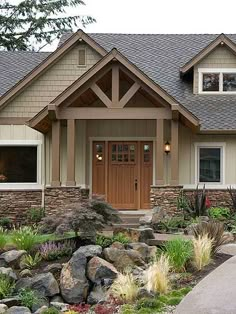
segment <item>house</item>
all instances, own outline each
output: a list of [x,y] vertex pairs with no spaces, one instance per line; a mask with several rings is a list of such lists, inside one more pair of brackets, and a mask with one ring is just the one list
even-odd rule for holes
[[1,216],[15,216],[18,220],[29,207],[44,206],[49,214],[62,212],[69,203],[77,202],[90,194],[105,195],[106,199],[117,209],[147,209],[157,204],[172,212],[176,209],[176,198],[181,190],[191,190],[205,183],[211,200],[224,204],[227,200],[227,187],[236,183],[236,35],[190,34],[177,35],[113,34],[87,34],[80,30],[74,34],[67,34],[63,37],[57,50],[51,53],[39,52],[0,52],[0,206]]

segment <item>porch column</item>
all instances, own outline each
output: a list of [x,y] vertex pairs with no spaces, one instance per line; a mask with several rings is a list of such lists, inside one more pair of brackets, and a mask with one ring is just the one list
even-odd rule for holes
[[57,120],[52,122],[52,179],[51,186],[52,186],[56,187],[61,185],[60,178],[60,133],[60,120]]
[[171,159],[171,179],[170,184],[174,186],[180,185],[179,184],[179,122],[175,120],[171,120],[171,153],[170,151]]
[[76,185],[75,178],[75,120],[73,119],[69,119],[71,120],[67,120],[67,180],[66,185],[69,186],[74,186]]
[[162,119],[157,119],[156,122],[156,185],[164,185],[164,120]]

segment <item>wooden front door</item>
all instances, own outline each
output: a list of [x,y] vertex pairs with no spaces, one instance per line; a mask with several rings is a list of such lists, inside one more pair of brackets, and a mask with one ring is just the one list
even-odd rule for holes
[[106,199],[115,209],[143,209],[150,208],[150,186],[153,180],[153,148],[152,142],[124,141],[117,142],[94,142],[93,147],[93,193],[105,195]]

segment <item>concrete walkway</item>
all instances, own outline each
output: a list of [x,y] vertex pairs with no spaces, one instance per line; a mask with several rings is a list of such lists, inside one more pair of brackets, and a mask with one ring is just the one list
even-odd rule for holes
[[236,312],[236,256],[234,256],[217,268],[195,286],[193,290],[187,295],[177,307],[174,314],[235,314]]

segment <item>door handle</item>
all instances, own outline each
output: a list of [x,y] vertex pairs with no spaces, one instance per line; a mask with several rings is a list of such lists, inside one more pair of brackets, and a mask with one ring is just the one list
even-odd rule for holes
[[137,179],[135,179],[135,189],[137,192],[138,183]]

